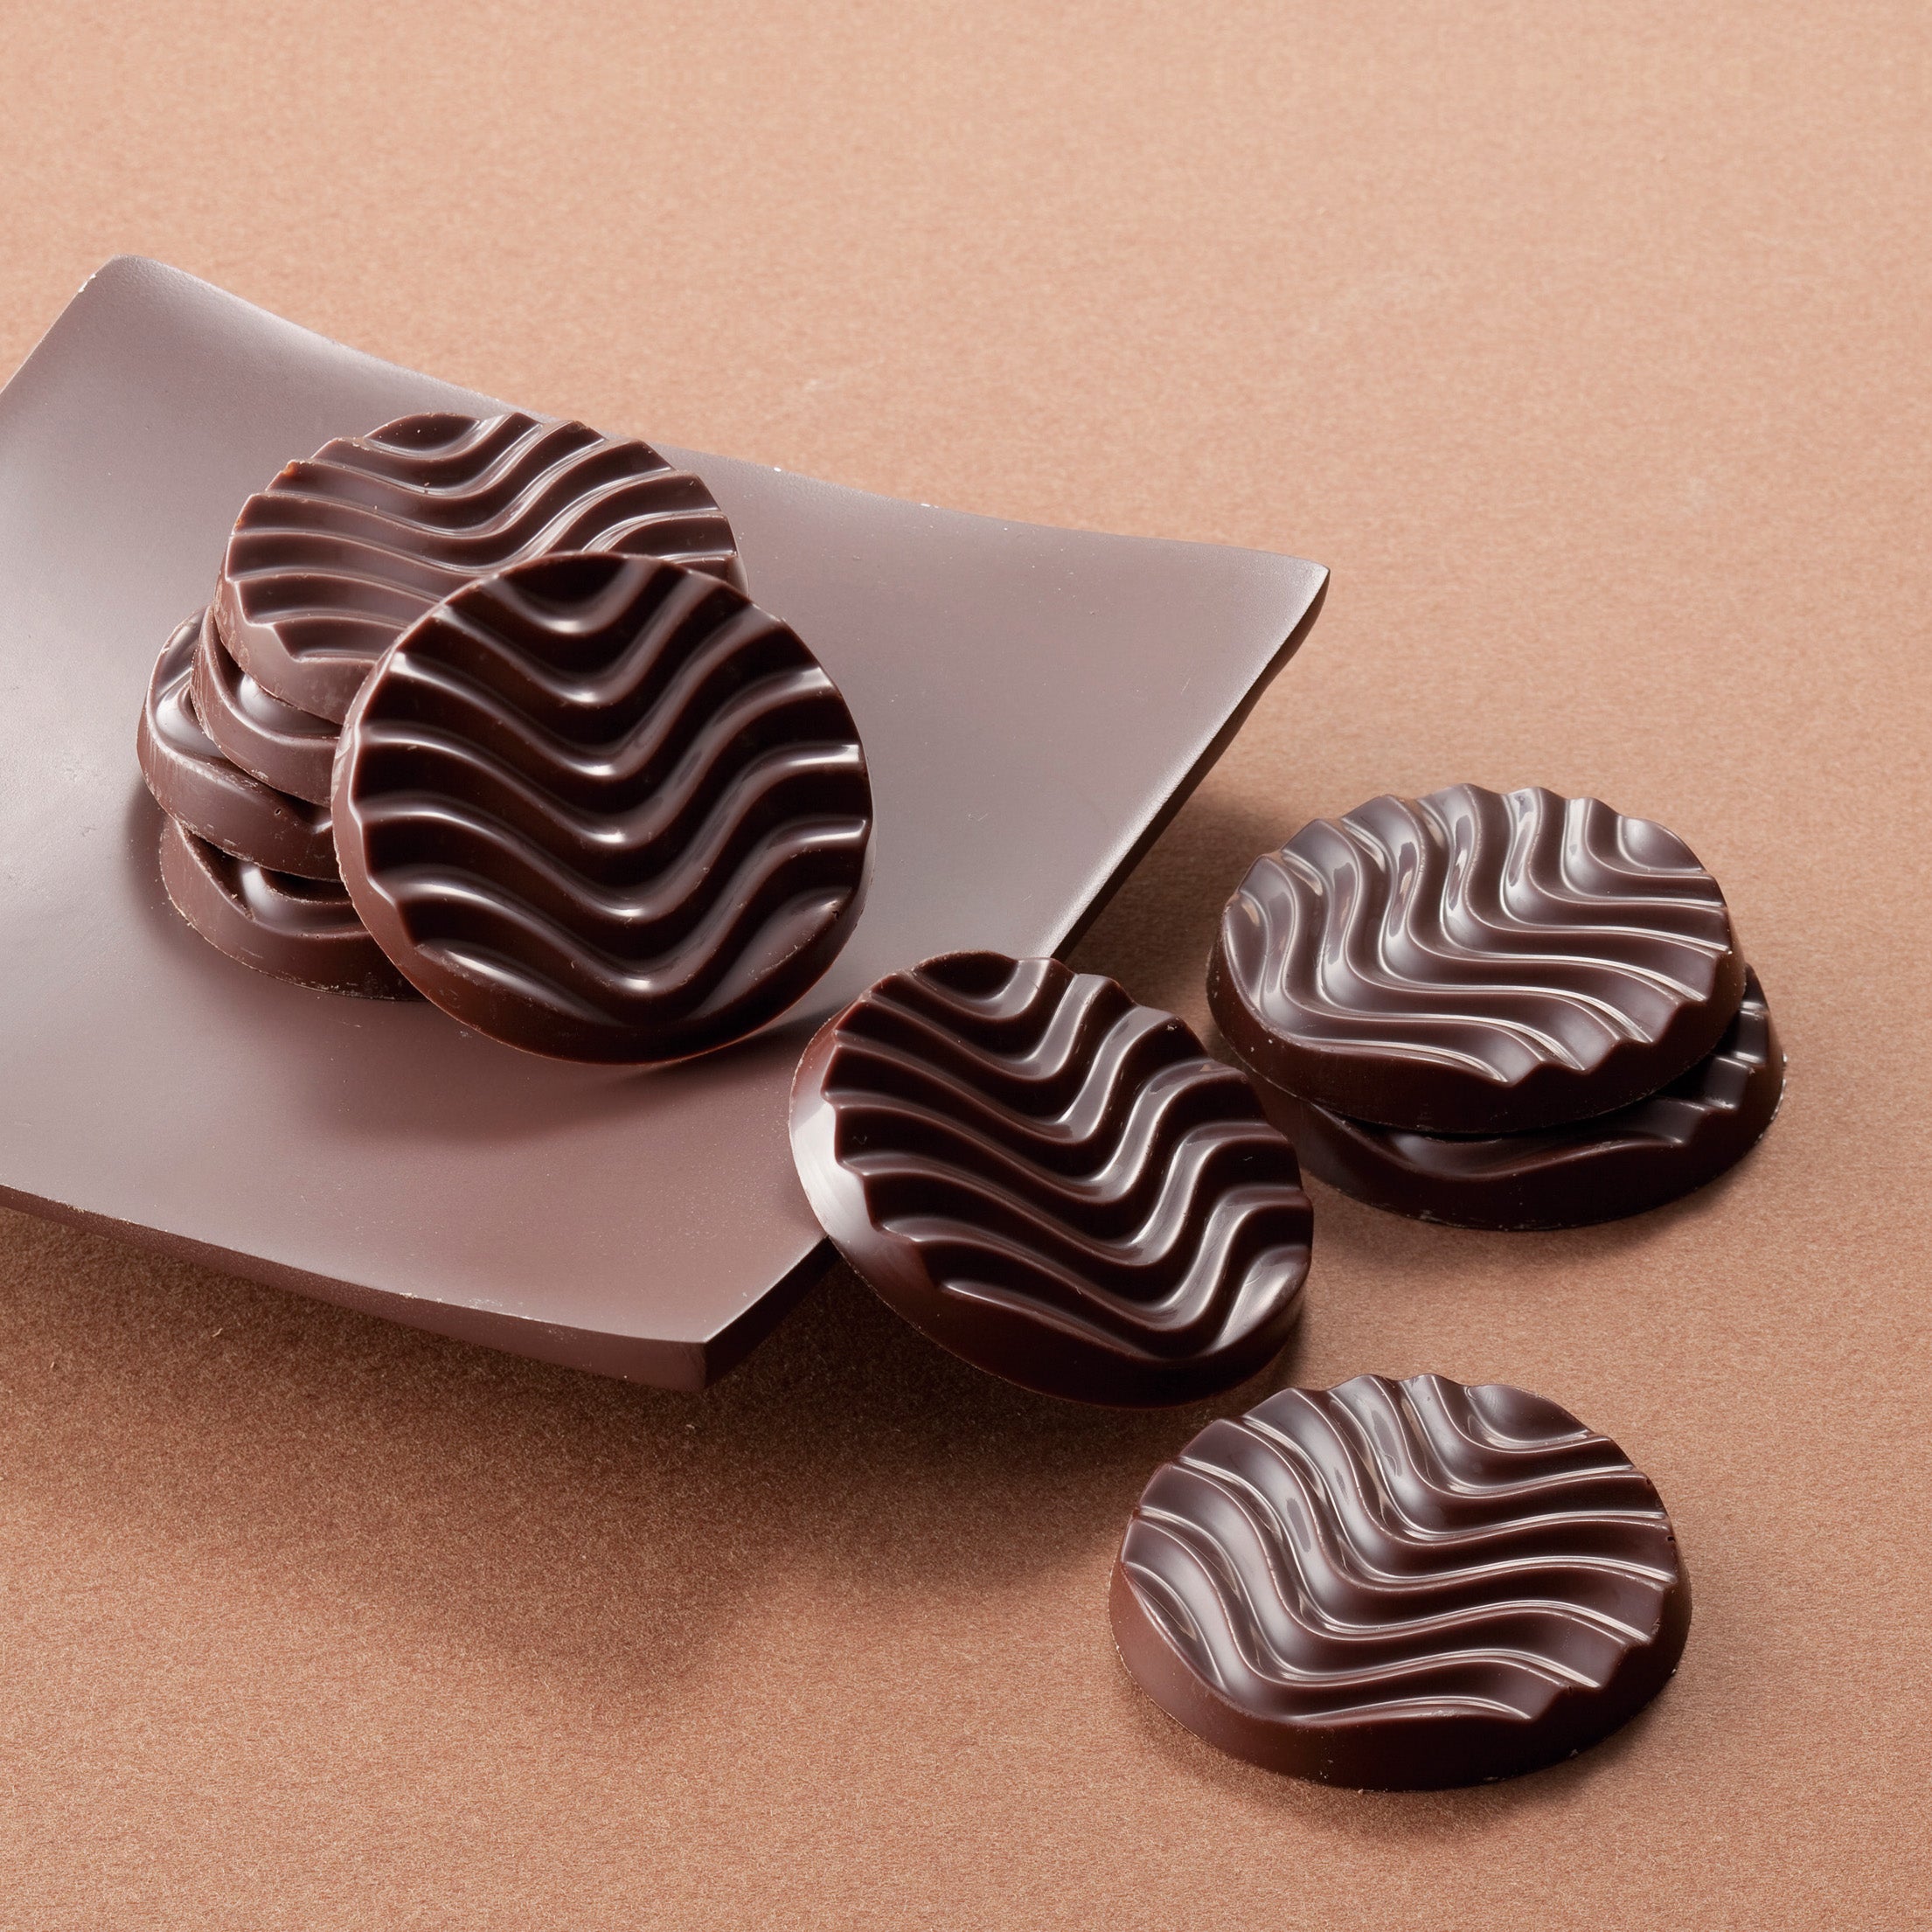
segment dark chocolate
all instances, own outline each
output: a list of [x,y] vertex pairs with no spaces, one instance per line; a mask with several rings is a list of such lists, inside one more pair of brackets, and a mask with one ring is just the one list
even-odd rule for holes
[[223,643],[265,691],[304,711],[338,722],[382,650],[428,608],[467,583],[535,556],[596,550],[669,559],[743,584],[731,527],[704,483],[637,440],[605,436],[582,424],[513,412],[482,417],[441,413],[401,417],[364,436],[332,440],[308,461],[292,462],[242,507],[225,555],[214,608]]
[[541,558],[459,590],[400,638],[359,693],[346,724],[333,792],[338,855],[350,894],[386,952],[427,997],[467,1025],[508,1044],[560,1058],[638,1063],[685,1058],[743,1036],[788,1008],[824,973],[851,930],[863,899],[872,795],[856,726],[839,691],[796,633],[718,578],[651,559],[599,554]]
[[326,808],[340,726],[273,697],[236,664],[220,640],[212,614],[205,618],[193,655],[192,685],[195,707],[207,733],[233,763],[279,791]]
[[301,877],[338,879],[329,809],[284,795],[235,766],[203,730],[191,693],[191,674],[205,614],[198,614],[175,629],[156,663],[137,731],[137,756],[150,790],[163,810],[193,832],[233,856]]
[[1239,1419],[1213,1421],[1150,1480],[1129,1522],[1112,1579],[1112,1626],[1126,1667],[1157,1704],[1213,1745],[1270,1769],[1354,1788],[1428,1789],[1473,1783],[1533,1769],[1573,1755],[1628,1720],[1675,1671],[1690,1623],[1690,1588],[1662,1500],[1617,1446],[1546,1400],[1501,1385],[1465,1386],[1435,1374],[1398,1381],[1367,1374],[1328,1390],[1284,1389]]
[[1715,1052],[1658,1093],[1609,1115],[1521,1135],[1478,1137],[1436,1137],[1352,1121],[1263,1086],[1261,1099],[1270,1118],[1294,1143],[1305,1169],[1345,1193],[1392,1212],[1463,1227],[1522,1230],[1577,1226],[1628,1216],[1663,1205],[1705,1185],[1740,1161],[1767,1129],[1780,1104],[1785,1060],[1756,976],[1748,972],[1741,1010]]
[[1280,852],[1258,858],[1225,910],[1207,979],[1211,1009],[1234,1053],[1262,1081],[1349,1118],[1438,1134],[1512,1134],[1604,1114],[1656,1091],[1712,1052],[1739,1009],[1745,969],[1721,892],[1685,844],[1658,824],[1622,816],[1595,799],[1566,799],[1538,787],[1502,794],[1460,784],[1412,801],[1378,797],[1338,820],[1311,821]]
[[414,998],[415,991],[389,962],[363,926],[340,884],[278,872],[223,852],[171,818],[164,821],[160,839],[160,870],[170,901],[191,927],[226,956],[261,972],[315,988],[382,998]]
[[1133,1407],[1178,1403],[1223,1391],[1259,1371],[1282,1349],[1298,1316],[1310,1258],[1312,1217],[1292,1149],[1267,1122],[1247,1081],[1209,1055],[1179,1018],[1136,1004],[1115,982],[1047,960],[979,952],[949,955],[882,980],[817,1032],[794,1078],[790,1134],[801,1180],[822,1225],[858,1274],[916,1328],[965,1359],[1033,1390],[1081,1400]]

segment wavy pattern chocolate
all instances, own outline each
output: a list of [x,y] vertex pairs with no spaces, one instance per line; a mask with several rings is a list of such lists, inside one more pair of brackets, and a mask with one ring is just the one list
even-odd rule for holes
[[1415,1790],[1470,1783],[1528,1770],[1572,1755],[1622,1724],[1657,1692],[1675,1670],[1689,1626],[1690,1590],[1668,1517],[1653,1487],[1614,1444],[1547,1400],[1512,1388],[1422,1375],[1401,1381],[1366,1375],[1326,1391],[1282,1390],[1240,1419],[1214,1421],[1151,1478],[1129,1524],[1112,1581],[1112,1626],[1128,1670],[1162,1708],[1219,1748],[1272,1769],[1352,1787]]
[[176,629],[156,662],[137,732],[137,754],[146,782],[159,805],[190,830],[231,855],[300,877],[338,879],[329,810],[275,790],[235,766],[202,728],[191,691],[191,675],[205,614],[199,614]]
[[1282,1349],[1298,1315],[1310,1259],[1311,1218],[1292,1148],[1267,1123],[1247,1081],[1207,1055],[1181,1019],[1136,1004],[1115,982],[1049,961],[980,952],[947,956],[881,981],[820,1031],[803,1058],[794,1084],[791,1132],[797,1168],[817,1218],[850,1262],[886,1302],[933,1339],[976,1365],[1041,1393],[1124,1406],[1182,1402],[1223,1390],[1256,1373]]
[[170,900],[189,925],[226,956],[261,972],[320,989],[375,997],[413,998],[417,996],[365,929],[339,884],[280,873],[224,853],[171,818],[164,822],[160,838],[160,870]]
[[1261,1095],[1268,1116],[1294,1143],[1305,1169],[1358,1199],[1398,1213],[1463,1227],[1518,1230],[1577,1226],[1631,1215],[1663,1205],[1705,1185],[1742,1159],[1768,1129],[1777,1110],[1783,1087],[1784,1055],[1756,976],[1748,972],[1740,1011],[1715,1052],[1658,1093],[1606,1115],[1522,1135],[1472,1138],[1431,1136],[1352,1121],[1269,1089]]
[[211,614],[205,616],[193,651],[192,689],[197,713],[208,734],[231,762],[276,790],[317,805],[327,806],[339,726],[274,698],[237,664],[221,642]]
[[795,633],[718,579],[656,560],[580,554],[538,559],[462,589],[404,636],[364,687],[346,723],[334,791],[337,847],[348,891],[385,950],[426,995],[466,1025],[525,1050],[584,1060],[657,1062],[702,1053],[751,1031],[795,1003],[830,963],[858,916],[871,822],[871,790],[856,727],[837,689]]
[[446,414],[405,416],[365,436],[331,441],[311,459],[292,463],[242,508],[226,553],[214,609],[223,641],[239,664],[274,697],[332,721],[341,721],[368,670],[389,643],[430,607],[473,580],[546,553],[597,551],[667,559],[743,585],[730,525],[702,482],[636,439],[607,437],[582,424],[514,413],[483,419]]
[[1712,1051],[1739,1009],[1745,970],[1721,893],[1686,846],[1662,826],[1534,787],[1502,795],[1462,784],[1411,801],[1379,797],[1339,818],[1308,824],[1280,852],[1258,858],[1225,910],[1209,974],[1209,1004],[1234,1052],[1265,1082],[1350,1118],[1445,1135],[1513,1133],[1606,1113],[1659,1088]]

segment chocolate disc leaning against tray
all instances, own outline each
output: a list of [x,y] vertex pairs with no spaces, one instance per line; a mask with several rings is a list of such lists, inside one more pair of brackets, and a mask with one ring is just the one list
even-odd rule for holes
[[198,615],[178,627],[163,649],[151,678],[137,733],[137,755],[149,788],[162,808],[184,826],[226,853],[286,872],[328,880],[338,878],[329,810],[282,794],[233,764],[202,728],[191,690],[191,673],[203,618]]
[[1127,1669],[1157,1705],[1213,1745],[1270,1769],[1352,1788],[1431,1789],[1485,1782],[1557,1762],[1609,1734],[1654,1697],[1676,1669],[1690,1624],[1690,1589],[1668,1516],[1654,1488],[1616,1445],[1546,1400],[1502,1385],[1466,1386],[1434,1374],[1397,1380],[1366,1374],[1329,1390],[1284,1389],[1239,1419],[1213,1421],[1152,1477],[1131,1518],[1112,1577],[1112,1629]]
[[219,951],[259,971],[315,988],[373,997],[414,998],[415,991],[382,954],[338,884],[280,873],[224,853],[171,818],[164,822],[160,840],[161,872],[170,900],[185,921]]
[[430,999],[464,1024],[515,1046],[568,1060],[642,1063],[689,1057],[745,1035],[795,1003],[830,965],[857,920],[863,895],[872,804],[858,733],[840,692],[796,633],[718,578],[655,560],[597,554],[541,558],[462,589],[404,634],[364,685],[344,726],[333,793],[337,853],[350,895],[386,954]]
[[207,733],[233,763],[278,790],[321,806],[328,803],[339,726],[272,696],[235,663],[221,642],[211,613],[205,619],[193,651],[192,687],[195,707]]
[[1748,973],[1742,1004],[1717,1050],[1659,1092],[1603,1116],[1518,1135],[1480,1137],[1437,1137],[1352,1121],[1264,1087],[1261,1098],[1269,1117],[1293,1142],[1306,1169],[1349,1195],[1390,1211],[1463,1227],[1521,1230],[1578,1226],[1639,1213],[1699,1189],[1739,1162],[1769,1127],[1783,1092],[1784,1057],[1756,976]]
[[1098,1403],[1142,1407],[1188,1401],[1229,1388],[1260,1370],[1282,1349],[1298,1316],[1310,1260],[1312,1216],[1292,1148],[1266,1121],[1248,1081],[1206,1053],[1179,1018],[1136,1004],[1115,982],[1050,961],[976,952],[946,956],[882,980],[819,1031],[800,1061],[792,1092],[791,1135],[796,1168],[819,1221],[855,1270],[914,1326],[966,1360],[1038,1392]]
[[1412,801],[1380,796],[1338,819],[1310,822],[1280,852],[1258,858],[1225,910],[1207,979],[1211,1009],[1234,1051],[1261,1081],[1350,1118],[1439,1134],[1512,1134],[1606,1113],[1658,1089],[1711,1052],[1739,1010],[1745,969],[1721,892],[1684,843],[1657,824],[1622,816],[1595,799],[1566,799],[1538,787],[1502,794],[1460,784]]
[[226,549],[214,608],[221,639],[237,663],[270,694],[315,715],[338,722],[381,650],[429,608],[468,582],[541,554],[594,551],[668,559],[743,585],[731,526],[704,483],[636,439],[609,437],[583,425],[511,412],[487,418],[435,413],[402,417],[365,435],[334,440],[308,460],[290,463],[243,507]]

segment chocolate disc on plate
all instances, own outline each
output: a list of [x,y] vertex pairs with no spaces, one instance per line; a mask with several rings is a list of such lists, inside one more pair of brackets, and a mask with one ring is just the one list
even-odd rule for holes
[[1715,1052],[1658,1093],[1604,1116],[1519,1135],[1468,1138],[1428,1136],[1352,1121],[1265,1088],[1261,1097],[1270,1119],[1292,1140],[1306,1169],[1349,1195],[1393,1212],[1459,1226],[1498,1229],[1554,1228],[1611,1220],[1651,1209],[1699,1188],[1739,1162],[1767,1129],[1779,1106],[1785,1060],[1756,976],[1748,973],[1741,1010]]
[[227,956],[265,973],[320,989],[376,997],[412,998],[416,995],[365,929],[339,884],[277,872],[220,851],[171,818],[164,822],[159,844],[162,876],[170,901],[190,926]]
[[205,731],[232,762],[277,790],[318,805],[327,805],[339,726],[275,698],[236,664],[221,642],[212,615],[205,619],[193,653],[192,687],[195,707]]
[[1115,982],[1050,961],[977,952],[947,956],[882,980],[819,1032],[803,1057],[793,1084],[791,1132],[796,1164],[817,1217],[858,1274],[915,1327],[965,1359],[1033,1390],[1077,1400],[1133,1407],[1185,1402],[1227,1389],[1259,1371],[1282,1349],[1298,1316],[1310,1258],[1311,1217],[1292,1148],[1266,1121],[1247,1080],[1208,1055],[1179,1018],[1136,1004]]
[[232,763],[202,728],[190,688],[191,666],[204,618],[199,615],[177,628],[162,650],[151,678],[137,733],[137,754],[149,789],[165,812],[221,851],[285,872],[323,879],[338,878],[329,810],[279,792]]
[[301,709],[338,722],[381,650],[427,608],[466,583],[538,555],[591,550],[668,559],[743,584],[730,525],[702,482],[636,439],[608,437],[581,424],[511,413],[485,419],[438,413],[402,417],[364,436],[335,440],[306,461],[293,462],[242,508],[226,553],[214,608],[221,638],[238,664],[268,692]]
[[1687,847],[1662,826],[1535,787],[1503,795],[1461,784],[1414,801],[1379,797],[1340,818],[1306,824],[1282,851],[1258,858],[1225,910],[1207,982],[1211,1007],[1232,1048],[1258,1078],[1300,1099],[1357,1120],[1440,1134],[1511,1134],[1606,1113],[1658,1089],[1711,1052],[1738,1011],[1745,969],[1721,893]]
[[1213,1421],[1150,1480],[1129,1522],[1111,1582],[1112,1627],[1128,1671],[1168,1713],[1222,1750],[1277,1771],[1357,1788],[1428,1789],[1473,1783],[1530,1770],[1573,1755],[1625,1722],[1665,1684],[1681,1656],[1691,1616],[1690,1588],[1663,1502],[1617,1447],[1546,1400],[1499,1384],[1468,1386],[1435,1374],[1398,1381],[1367,1374],[1328,1390],[1284,1389],[1240,1419]]
[[363,688],[345,725],[333,794],[337,852],[349,893],[385,951],[428,997],[468,1025],[513,1046],[564,1059],[639,1063],[689,1057],[746,1034],[794,1004],[830,964],[858,916],[871,822],[871,791],[856,726],[837,688],[796,635],[718,578],[650,559],[583,554],[539,559],[461,590],[403,635]]

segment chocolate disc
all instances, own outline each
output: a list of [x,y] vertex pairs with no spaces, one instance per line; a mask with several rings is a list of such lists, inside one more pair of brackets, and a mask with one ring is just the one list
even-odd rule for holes
[[794,1003],[829,966],[858,916],[870,830],[871,792],[857,730],[837,688],[792,630],[717,578],[650,559],[584,555],[540,559],[462,589],[399,639],[362,690],[345,725],[333,797],[343,878],[364,920],[393,961],[427,997],[469,1026],[526,1050],[586,1061],[657,1062],[695,1054],[747,1033]]
[[1762,990],[1748,971],[1743,1004],[1716,1051],[1658,1093],[1607,1115],[1521,1135],[1465,1138],[1427,1136],[1349,1120],[1268,1088],[1261,1095],[1268,1116],[1293,1141],[1306,1169],[1346,1193],[1393,1212],[1459,1226],[1498,1229],[1554,1228],[1622,1218],[1664,1204],[1704,1185],[1741,1159],[1769,1127],[1783,1095],[1784,1059]]
[[471,580],[530,558],[561,552],[602,551],[672,559],[743,584],[729,524],[702,482],[635,439],[607,437],[582,424],[511,413],[485,419],[438,413],[402,417],[365,436],[331,441],[310,460],[293,462],[243,507],[226,550],[214,609],[222,639],[239,664],[273,696],[330,720],[341,721],[366,672],[390,642],[431,606]]
[[161,872],[169,898],[188,924],[227,956],[265,973],[313,987],[376,997],[409,998],[416,996],[365,929],[340,885],[278,872],[226,854],[171,818],[163,824],[160,842]]
[[1686,846],[1662,826],[1533,787],[1502,795],[1461,784],[1411,802],[1380,796],[1338,819],[1310,822],[1280,852],[1258,858],[1225,910],[1207,982],[1211,1009],[1234,1051],[1259,1078],[1298,1098],[1356,1120],[1442,1134],[1509,1134],[1603,1114],[1658,1089],[1712,1051],[1738,1011],[1745,970],[1721,893]]
[[339,726],[274,698],[237,664],[221,642],[212,615],[205,620],[193,652],[192,685],[195,707],[206,732],[232,762],[277,790],[318,805],[327,805]]
[[1500,1385],[1470,1386],[1432,1374],[1398,1381],[1366,1374],[1330,1390],[1284,1389],[1240,1419],[1213,1421],[1149,1482],[1129,1523],[1112,1579],[1113,1630],[1129,1673],[1167,1713],[1218,1748],[1271,1769],[1355,1788],[1428,1789],[1473,1783],[1532,1769],[1568,1756],[1616,1729],[1658,1692],[1676,1668],[1689,1626],[1691,1594],[1668,1517],[1654,1488],[1613,1443],[1545,1399]]
[[287,872],[323,879],[338,878],[329,810],[286,796],[233,765],[202,728],[191,692],[191,673],[204,616],[198,614],[175,630],[156,660],[137,732],[137,754],[149,788],[163,810],[191,830],[229,854]]
[[1311,1214],[1292,1148],[1266,1121],[1248,1081],[1209,1055],[1179,1018],[1135,1004],[1115,982],[1050,961],[978,952],[946,956],[881,981],[817,1032],[795,1075],[790,1129],[796,1167],[818,1220],[857,1272],[914,1327],[963,1359],[1031,1389],[1081,1400],[1136,1407],[1183,1402],[1226,1390],[1258,1372],[1282,1349],[1298,1316],[1310,1258]]

